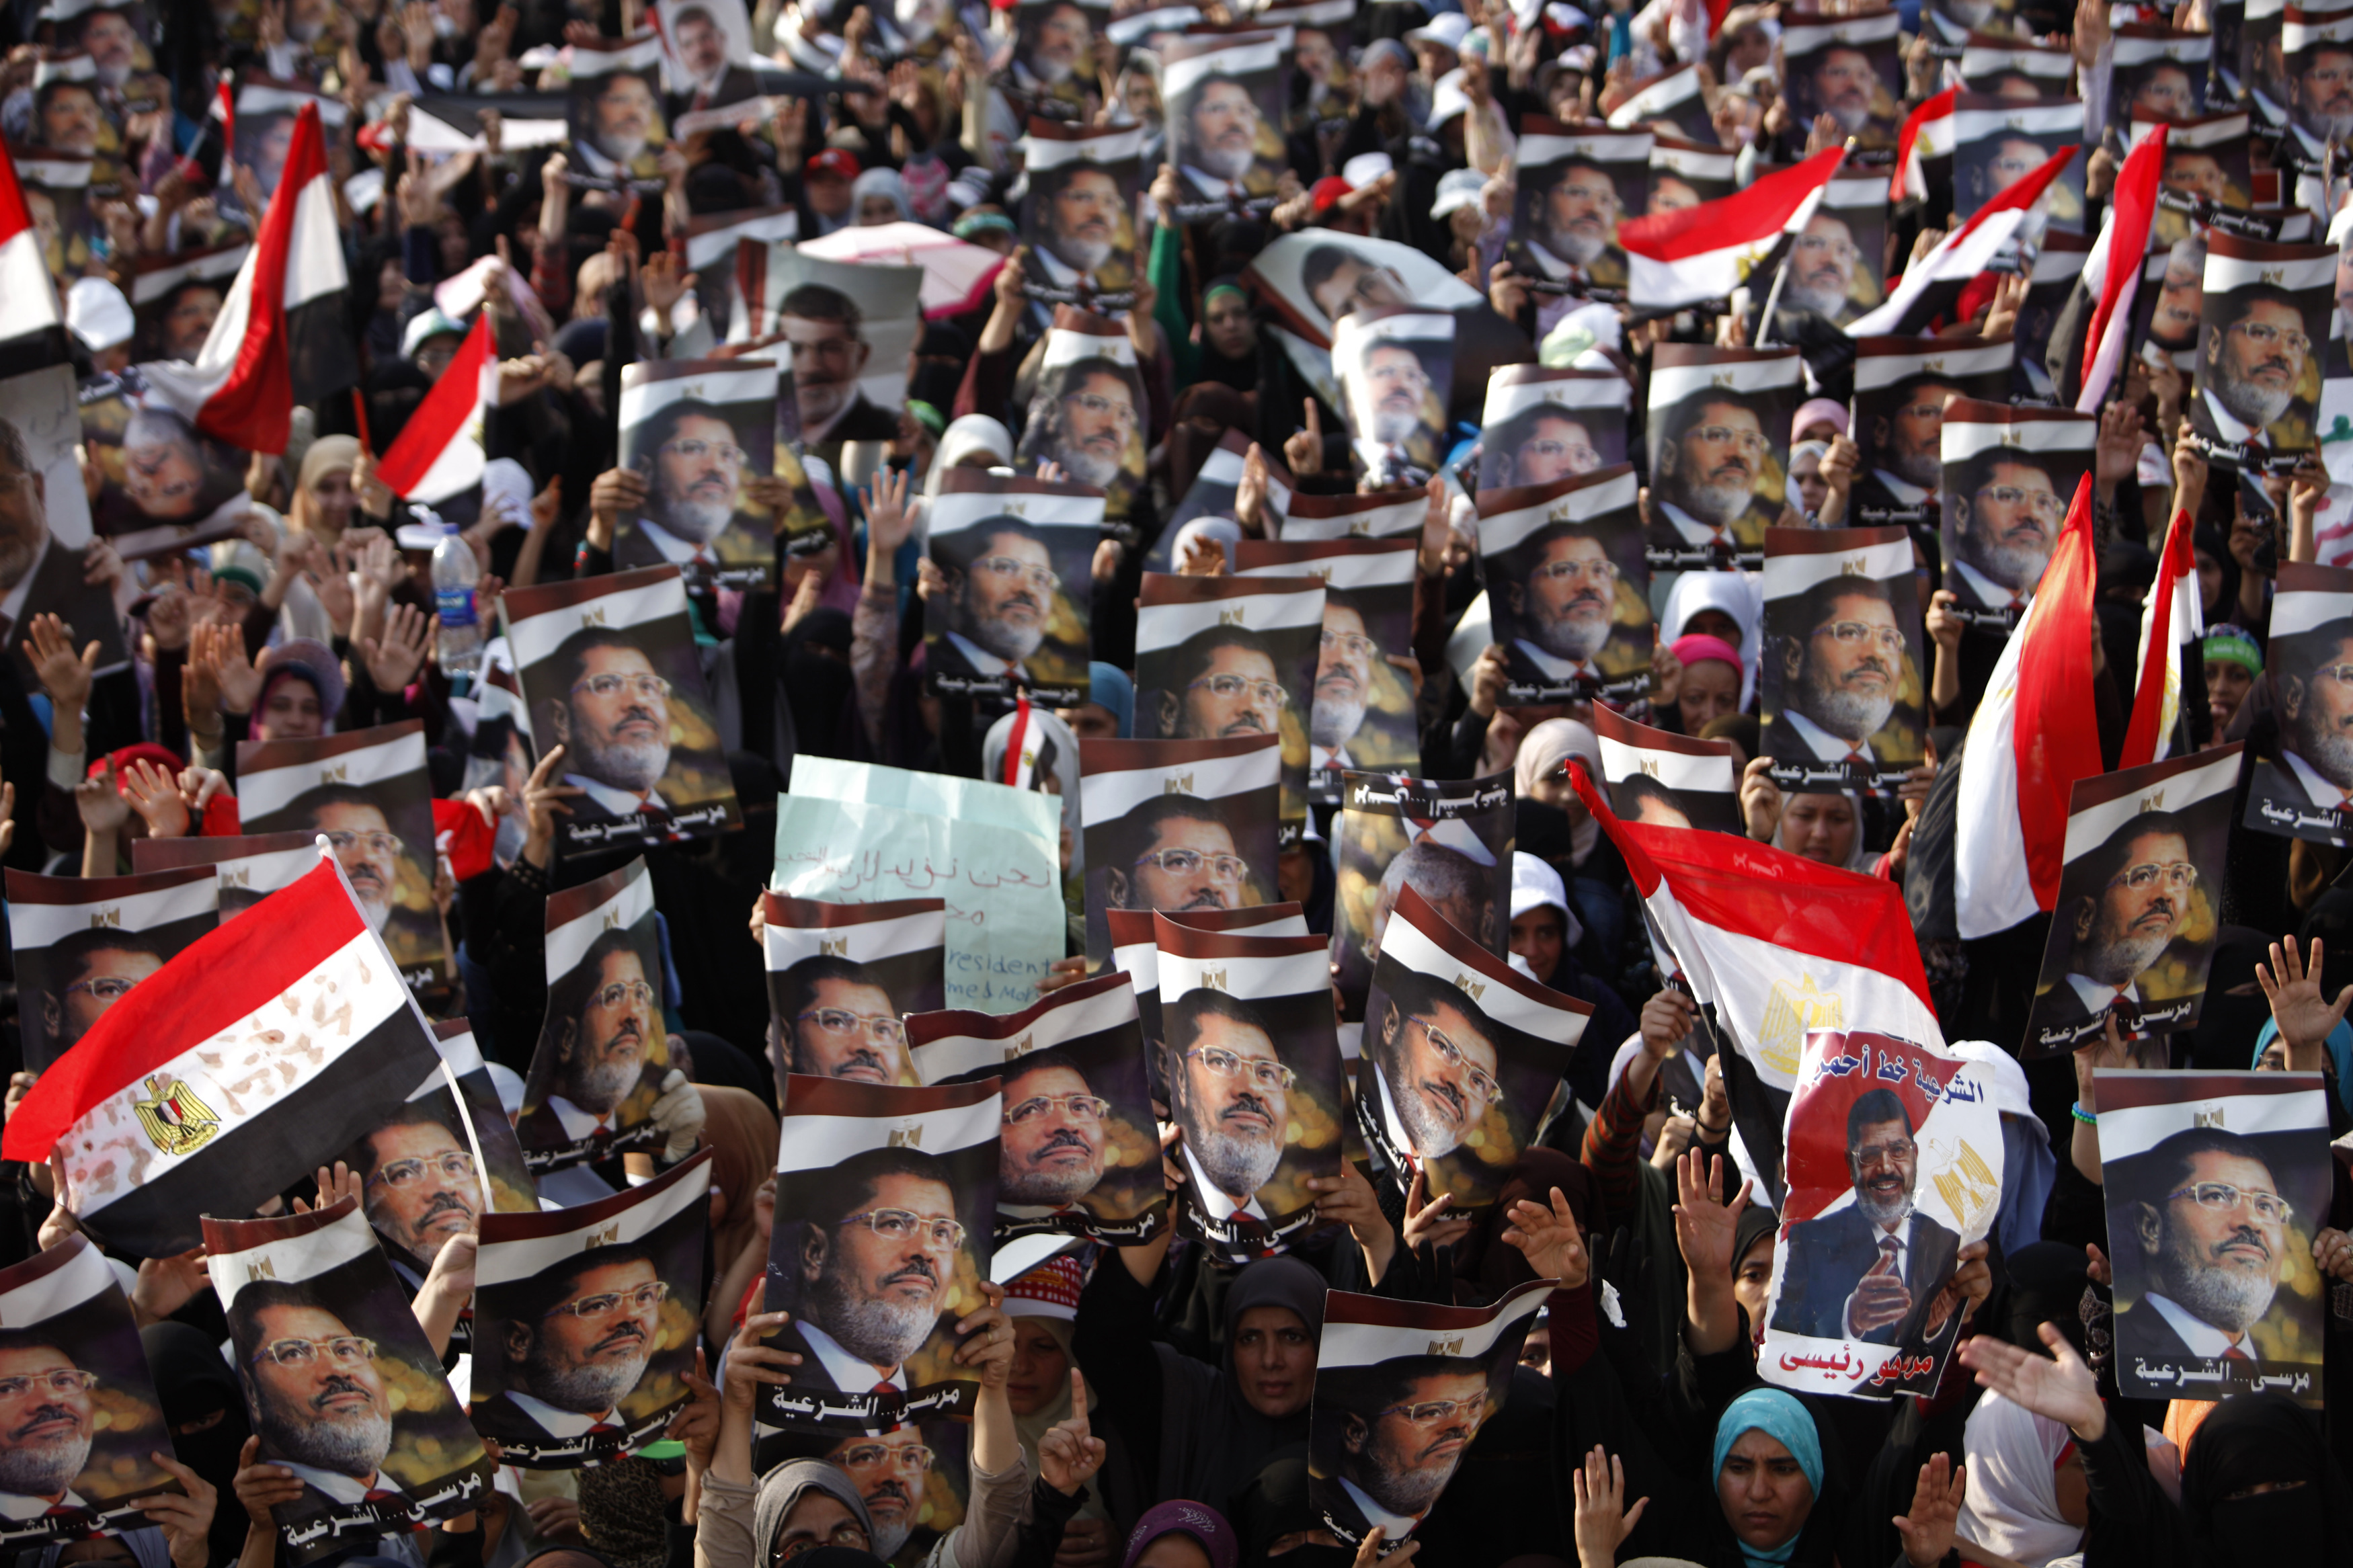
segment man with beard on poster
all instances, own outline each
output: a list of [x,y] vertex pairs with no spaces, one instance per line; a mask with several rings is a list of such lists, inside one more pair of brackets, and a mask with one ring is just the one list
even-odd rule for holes
[[1521,631],[1507,648],[1507,670],[1513,681],[1538,687],[1588,682],[1593,689],[1625,671],[1609,669],[1596,661],[1610,639],[1620,572],[1599,539],[1571,527],[1556,524],[1540,531],[1519,552],[1525,570],[1510,575],[1503,584],[1506,605]]
[[1363,437],[1383,447],[1380,478],[1392,479],[1423,470],[1437,460],[1440,430],[1433,422],[1432,381],[1419,354],[1406,342],[1376,340],[1364,346],[1361,374],[1370,398],[1369,425]]
[[1096,274],[1113,256],[1124,204],[1117,180],[1108,169],[1083,162],[1033,173],[1031,200],[1043,203],[1039,246],[1029,253],[1042,281],[1055,289],[1088,296],[1103,291]]
[[2288,80],[2290,121],[2305,140],[2306,151],[2316,157],[2328,143],[2342,145],[2353,140],[2353,40],[2321,40],[2300,52],[2297,68]]
[[2278,447],[2297,451],[2312,445],[2308,419],[2288,417],[2312,348],[2297,302],[2288,291],[2262,283],[2232,290],[2221,318],[2201,342],[2199,394],[2216,437],[2239,447],[2251,466],[2265,464]]
[[250,1425],[260,1439],[262,1463],[281,1466],[303,1485],[299,1512],[338,1512],[365,1504],[404,1511],[409,1503],[398,1482],[381,1468],[392,1447],[392,1413],[374,1341],[355,1334],[336,1313],[311,1300],[301,1283],[263,1279],[240,1288],[227,1314],[233,1345],[248,1371],[244,1382]]
[[50,944],[44,962],[48,982],[38,993],[42,1024],[51,1061],[72,1047],[101,1016],[134,987],[162,968],[166,957],[153,938],[115,928],[100,927],[71,932]]
[[874,1555],[888,1563],[915,1532],[918,1510],[935,1457],[917,1426],[904,1425],[888,1431],[857,1436],[838,1443],[823,1457],[848,1477],[864,1501],[874,1530],[871,1546]]
[[1197,203],[1237,203],[1273,190],[1273,174],[1258,165],[1257,139],[1262,116],[1248,85],[1235,76],[1213,70],[1195,83],[1184,112],[1172,126],[1178,170],[1188,197]]
[[2043,1029],[2065,1029],[2070,1046],[2078,1032],[2115,1008],[2126,1033],[2137,1029],[2145,999],[2137,979],[2160,959],[2179,931],[2200,878],[2189,858],[2187,826],[2172,812],[2154,811],[2136,816],[2094,851],[2065,868],[2053,921],[2066,945],[2063,976],[2033,1006],[2033,1019]]
[[1955,569],[1964,595],[1982,608],[2022,610],[2048,563],[2068,501],[2058,492],[2047,458],[2028,449],[1994,446],[1974,455],[1962,465],[1950,496]]
[[868,401],[860,381],[873,350],[862,335],[863,313],[856,301],[841,291],[818,283],[804,283],[791,289],[778,306],[778,325],[791,347],[793,383],[804,445],[810,449],[852,440],[895,440],[898,424],[896,415]]
[[1362,727],[1370,698],[1374,662],[1381,656],[1379,647],[1366,633],[1368,624],[1361,605],[1345,591],[1327,588],[1310,720],[1310,773],[1356,768],[1359,763],[1346,753],[1346,746]]
[[1108,907],[1141,910],[1229,910],[1239,908],[1253,868],[1238,852],[1231,828],[1216,803],[1188,795],[1163,795],[1134,809],[1117,825],[1121,849],[1104,869]]
[[1401,1542],[1415,1529],[1443,1491],[1486,1417],[1491,1396],[1486,1370],[1475,1358],[1426,1354],[1392,1360],[1324,1377],[1340,1384],[1335,1403],[1342,1416],[1335,1468],[1343,1494],[1359,1518],[1340,1521],[1360,1537],[1373,1527],[1381,1527],[1386,1542]]
[[758,95],[757,79],[749,68],[728,61],[728,37],[710,9],[701,5],[691,5],[672,13],[668,30],[679,64],[688,79],[688,108],[698,110],[716,105],[733,104]]
[[1892,592],[1884,582],[1865,576],[1839,575],[1823,579],[1802,595],[1780,650],[1783,665],[1782,707],[1767,729],[1766,752],[1777,760],[1807,763],[1842,763],[1873,772],[1880,765],[1870,743],[1892,715],[1906,654],[1905,637],[1894,610]]
[[1772,448],[1757,411],[1731,395],[1689,399],[1669,414],[1652,481],[1653,512],[1686,547],[1714,547],[1721,552],[1761,549],[1764,531],[1774,520],[1757,494],[1757,483]]
[[591,156],[591,171],[610,177],[651,178],[659,173],[650,148],[656,129],[659,100],[655,83],[646,72],[626,69],[607,73],[585,88],[583,134],[576,145]]
[[288,805],[288,819],[326,837],[362,910],[376,931],[385,931],[393,911],[403,841],[391,829],[386,813],[369,791],[354,784],[329,784],[304,792]]
[[1608,167],[1587,157],[1573,156],[1529,174],[1546,183],[1529,198],[1532,232],[1525,238],[1525,254],[1537,276],[1556,282],[1578,281],[1608,288],[1623,288],[1627,279],[1627,261],[1615,242],[1623,203]]
[[357,1143],[357,1173],[363,1180],[363,1207],[371,1226],[417,1262],[428,1266],[451,1237],[476,1233],[484,1204],[483,1184],[466,1140],[422,1102],[412,1101],[396,1109]]
[[1827,1215],[1791,1224],[1786,1243],[1789,1254],[1771,1327],[1782,1332],[1819,1339],[1850,1339],[1874,1344],[1914,1344],[1932,1339],[1944,1329],[1960,1298],[1952,1284],[1959,1247],[1957,1234],[1913,1206],[1919,1155],[1908,1111],[1894,1089],[1873,1087],[1856,1099],[1847,1117],[1846,1145],[1853,1203]]
[[2251,798],[2341,810],[2353,786],[2353,618],[2338,618],[2291,637],[2280,637],[2272,646],[2281,731],[2279,758],[2256,764],[2250,786]]
[[1173,740],[1208,740],[1280,733],[1281,718],[1288,700],[1271,652],[1261,636],[1241,626],[1225,626],[1194,636],[1176,652],[1172,684],[1157,693],[1159,733]]
[[767,1342],[773,1348],[798,1352],[803,1359],[793,1373],[794,1387],[863,1394],[886,1384],[903,1393],[909,1385],[903,1363],[939,1325],[965,1228],[957,1219],[953,1179],[945,1162],[914,1148],[889,1147],[860,1152],[816,1179],[805,1173],[798,1183],[819,1206],[805,1219],[793,1263],[794,1318]]
[[575,969],[550,995],[551,1015],[562,1020],[543,1102],[527,1109],[517,1126],[526,1150],[557,1149],[620,1132],[614,1120],[623,1101],[642,1084],[658,1088],[661,1069],[649,1059],[650,1042],[659,1021],[657,993],[650,984],[632,931],[618,927],[599,933]]
[[1493,455],[1492,462],[1482,457],[1482,488],[1500,489],[1548,484],[1599,469],[1605,465],[1588,424],[1562,405],[1542,403],[1514,415],[1482,437],[1486,452]]
[[1409,288],[1393,268],[1369,261],[1337,245],[1321,245],[1309,251],[1303,259],[1300,285],[1315,309],[1335,323],[1359,308],[1401,308],[1414,303]]
[[1117,360],[1097,355],[1072,362],[1061,368],[1057,391],[1043,415],[1043,439],[1036,450],[1039,460],[1058,462],[1074,482],[1107,489],[1120,479],[1133,437],[1140,428],[1145,405],[1134,370]]
[[1821,52],[1807,72],[1817,111],[1831,115],[1845,136],[1861,137],[1874,130],[1885,134],[1893,130],[1885,120],[1874,116],[1874,103],[1885,93],[1869,52],[1858,47],[1835,43]]
[[584,792],[566,802],[565,831],[580,843],[594,841],[581,830],[628,825],[628,834],[661,834],[675,839],[685,836],[671,824],[675,809],[657,793],[670,760],[670,685],[627,632],[592,626],[569,636],[551,657],[565,696],[546,705],[547,736],[565,748],[567,767],[562,781]]
[[2164,1363],[2256,1359],[2249,1331],[2268,1313],[2290,1248],[2286,1228],[2293,1215],[2266,1159],[2253,1142],[2218,1126],[2179,1131],[2127,1163],[2131,1239],[2117,1238],[2140,1266],[2140,1299],[2115,1310],[2115,1341],[2120,1363],[2136,1357]]
[[861,963],[844,956],[828,954],[801,961],[784,973],[778,984],[776,1026],[788,1071],[860,1082],[911,1086],[918,1081],[909,1059],[904,1025],[889,993]]
[[[736,431],[717,407],[699,400],[681,399],[654,413],[645,435],[640,462],[649,480],[643,515],[616,540],[614,552],[617,570],[673,564],[705,581],[723,565],[715,546],[734,520],[748,454],[738,442]],[[765,553],[770,540],[747,529],[748,555]]]
[[652,1255],[640,1247],[623,1245],[591,1248],[543,1280],[533,1280],[525,1310],[514,1313],[504,1322],[502,1390],[474,1413],[480,1428],[505,1442],[556,1442],[605,1436],[617,1442],[628,1430],[618,1402],[637,1386],[658,1343],[661,1306],[669,1291]]
[[1405,1131],[1409,1152],[1426,1161],[1454,1152],[1504,1094],[1497,1078],[1499,1053],[1484,1025],[1461,1007],[1450,992],[1414,972],[1398,970],[1387,995],[1388,1005],[1376,1028],[1366,1030],[1363,1044],[1378,1067],[1377,1092],[1389,1121]]
[[1279,1059],[1267,1022],[1250,1004],[1221,991],[1198,989],[1177,998],[1166,1044],[1173,1118],[1179,1127],[1184,1172],[1202,1212],[1213,1220],[1268,1219],[1257,1192],[1272,1178],[1286,1146],[1290,1094],[1297,1075]]
[[1004,514],[933,540],[934,557],[946,581],[944,594],[934,601],[942,611],[943,631],[926,658],[946,689],[956,689],[954,683],[1004,679],[1021,686],[1030,679],[1023,666],[1042,644],[1059,582],[1043,533],[1022,519]]
[[1104,1169],[1103,1120],[1112,1103],[1094,1093],[1073,1059],[1050,1048],[1022,1058],[1003,1079],[998,1203],[1024,1217],[1071,1211],[1100,1182]]
[[1850,224],[1832,212],[1817,211],[1794,241],[1778,309],[1810,311],[1838,326],[1860,312],[1851,295],[1861,254]]
[[95,1431],[94,1373],[80,1368],[62,1346],[30,1330],[0,1330],[0,1529],[92,1508],[71,1486],[88,1466]]
[[2174,353],[2189,353],[2197,348],[2202,311],[2202,281],[2207,250],[2203,240],[2194,233],[2175,244],[2168,253],[2158,299],[2151,311],[2147,337],[2161,348]]
[[1850,499],[1859,519],[1923,518],[1936,498],[1942,476],[1941,433],[1946,405],[1962,391],[1957,383],[1933,373],[1919,373],[1857,400],[1873,405],[1872,452],[1878,463],[1855,481]]

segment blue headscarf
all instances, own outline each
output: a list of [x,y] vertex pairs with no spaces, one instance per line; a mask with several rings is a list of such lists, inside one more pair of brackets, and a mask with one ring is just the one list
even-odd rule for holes
[[[2325,1041],[2325,1047],[2334,1071],[2337,1094],[2348,1113],[2353,1113],[2353,1020],[2339,1020]],[[2267,1019],[2257,1034],[2250,1067],[2259,1068],[2265,1050],[2279,1034],[2275,1020]]]
[[1133,737],[1134,700],[1133,682],[1128,676],[1114,666],[1102,661],[1091,661],[1089,700],[1105,709],[1117,718],[1119,738]]
[[[1811,1415],[1795,1396],[1780,1389],[1762,1386],[1749,1389],[1730,1404],[1718,1422],[1715,1438],[1710,1478],[1719,1477],[1732,1447],[1746,1431],[1760,1430],[1782,1445],[1799,1464],[1818,1502],[1821,1496],[1823,1469],[1819,1436]],[[1788,1563],[1802,1533],[1802,1529],[1780,1546],[1765,1551],[1739,1544],[1745,1560],[1750,1566]]]

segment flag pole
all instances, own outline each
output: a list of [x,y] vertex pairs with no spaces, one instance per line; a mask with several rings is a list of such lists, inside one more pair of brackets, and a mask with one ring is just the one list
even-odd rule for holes
[[[1773,330],[1776,310],[1789,264],[1794,256],[1795,241],[1793,237],[1789,251],[1786,253],[1770,289],[1759,321],[1757,336],[1752,346],[1758,348],[1768,346]],[[1834,181],[1856,150],[1859,139],[1850,136],[1845,142],[1840,165],[1830,177]],[[1827,181],[1822,189],[1827,190]]]

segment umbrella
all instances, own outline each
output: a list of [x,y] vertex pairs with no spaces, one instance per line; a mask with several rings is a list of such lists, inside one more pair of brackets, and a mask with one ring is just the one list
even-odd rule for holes
[[925,320],[940,320],[970,311],[987,300],[1006,258],[985,247],[958,239],[943,231],[910,221],[845,228],[832,234],[802,241],[797,247],[803,254],[839,262],[913,266],[924,272],[919,300]]

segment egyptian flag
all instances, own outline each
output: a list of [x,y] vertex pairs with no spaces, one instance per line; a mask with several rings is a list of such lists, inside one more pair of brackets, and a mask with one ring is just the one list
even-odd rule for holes
[[61,1155],[66,1208],[111,1252],[168,1258],[201,1243],[200,1215],[245,1215],[347,1151],[388,1107],[401,1104],[439,1062],[433,1037],[382,939],[362,912],[335,860],[324,857],[313,869],[235,920],[198,940],[118,1002],[45,1074],[7,1121],[0,1152],[35,1165]]
[[1968,941],[2000,932],[2054,906],[2063,865],[2071,792],[2076,782],[2103,773],[2089,652],[2095,631],[2094,601],[2096,564],[2092,531],[2091,476],[2081,479],[2057,545],[2030,604],[2010,635],[1970,724],[1961,758],[1955,828],[1954,898],[1958,936]]
[[2139,766],[2190,749],[2180,697],[2191,673],[2203,664],[2195,655],[2206,633],[2193,542],[2193,522],[2187,511],[2177,510],[2168,531],[2157,577],[2146,603],[2139,640],[2139,671],[2134,707],[2118,765],[2120,769]]
[[1843,162],[1843,150],[1832,147],[1788,169],[1762,176],[1745,190],[1691,207],[1620,222],[1619,241],[1629,256],[1629,301],[1638,310],[1659,312],[1725,298],[1767,263],[1788,237],[1802,230],[1820,203],[1824,190]]
[[285,449],[294,405],[314,403],[355,384],[358,367],[343,316],[347,279],[317,107],[307,101],[299,111],[288,159],[257,238],[195,362],[154,363],[140,367],[153,391],[192,420],[199,429],[240,450],[272,453]]
[[432,504],[480,484],[486,464],[481,430],[494,395],[497,367],[488,310],[480,313],[448,369],[409,417],[378,465],[376,474],[402,500]]
[[1944,237],[1927,256],[1909,266],[1884,303],[1850,324],[1844,331],[1853,338],[1876,335],[1916,336],[1950,306],[1965,285],[1988,270],[2006,243],[2010,242],[2036,200],[2081,150],[2073,146],[2059,151],[2037,169],[1989,199],[1979,211]]
[[12,376],[69,361],[63,312],[37,235],[32,226],[15,167],[4,145],[0,147],[0,377]]
[[1699,1004],[1712,1012],[1715,1029],[1734,1047],[1724,1061],[1742,1142],[1778,1205],[1781,1128],[1809,1029],[1866,1029],[1942,1048],[1944,1042],[1900,888],[1887,879],[1832,867],[1738,836],[1620,820],[1581,763],[1570,763],[1570,782],[1622,857],[1654,925]]
[[1954,150],[1953,124],[1957,88],[1949,89],[1926,99],[1911,112],[1899,132],[1889,194],[1891,206],[1908,198],[1926,199],[1930,194],[1925,163],[1930,159],[1948,156]]
[[178,166],[182,177],[198,189],[207,189],[228,184],[222,176],[234,153],[235,99],[233,83],[225,76],[217,85],[215,99],[205,121],[200,124]]
[[2124,363],[2131,331],[2133,301],[2142,272],[2158,200],[2168,128],[2159,123],[2128,154],[2119,173],[2111,205],[2077,282],[2076,292],[2087,300],[2096,300],[2084,340],[2082,384],[2073,405],[2078,413],[2097,413]]

